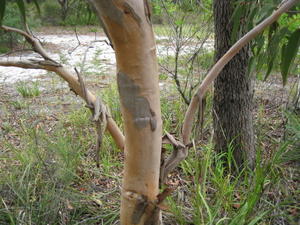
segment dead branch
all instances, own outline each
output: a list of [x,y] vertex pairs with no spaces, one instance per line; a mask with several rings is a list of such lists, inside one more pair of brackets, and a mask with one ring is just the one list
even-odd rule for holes
[[183,143],[186,144],[189,142],[193,122],[195,113],[198,108],[199,100],[203,99],[203,98],[209,87],[222,70],[227,63],[247,44],[263,31],[267,27],[277,20],[281,14],[287,11],[300,0],[287,0],[280,5],[277,10],[272,13],[272,15],[267,18],[255,27],[234,44],[224,55],[212,68],[207,75],[203,81],[193,97],[186,113],[182,130]]
[[256,26],[233,45],[215,65],[214,65],[205,78],[194,95],[189,106],[185,115],[182,132],[183,143],[179,144],[175,139],[167,135],[168,140],[173,146],[173,152],[169,157],[164,163],[161,168],[160,181],[164,182],[169,172],[176,168],[180,162],[186,158],[188,152],[190,137],[191,132],[195,114],[199,106],[199,102],[202,102],[209,87],[227,63],[247,44],[252,40],[266,28],[278,19],[280,15],[289,10],[292,6],[296,4],[300,0],[287,0],[281,4],[276,11],[262,22]]
[[[0,66],[12,67],[17,67],[27,69],[41,69],[54,72],[66,81],[67,81],[71,89],[78,95],[85,100],[88,99],[93,106],[95,105],[97,100],[95,96],[87,89],[83,89],[79,81],[76,77],[76,73],[67,68],[54,60],[50,56],[45,50],[42,46],[38,39],[29,33],[18,29],[6,26],[0,26],[4,31],[17,33],[25,37],[26,41],[30,43],[34,51],[40,55],[44,59],[38,59],[22,60],[18,61],[14,60],[0,60]],[[116,143],[118,147],[123,150],[125,140],[124,136],[114,120],[112,118],[108,110],[107,109],[104,113],[106,118],[107,124],[107,129],[112,136]],[[101,108],[106,108],[100,100]]]

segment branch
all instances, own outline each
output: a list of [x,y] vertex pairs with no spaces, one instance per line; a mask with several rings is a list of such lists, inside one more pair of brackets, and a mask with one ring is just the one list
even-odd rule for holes
[[[88,99],[94,106],[97,100],[95,95],[94,95],[88,90],[84,91],[81,87],[80,83],[75,74],[77,74],[64,66],[58,63],[50,57],[50,56],[44,49],[37,38],[34,37],[29,33],[18,29],[5,26],[1,26],[2,29],[8,32],[15,32],[25,37],[28,42],[32,45],[33,50],[39,54],[45,60],[36,60],[34,59],[18,61],[12,60],[0,60],[0,66],[11,67],[11,66],[16,67],[27,69],[41,69],[54,72],[66,81],[67,81],[71,89],[78,95],[85,100]],[[112,136],[117,145],[119,149],[124,149],[125,138],[121,131],[114,120],[112,118],[108,110],[105,112],[107,123],[107,129]],[[102,108],[106,108],[104,105]]]
[[[7,32],[14,32],[19,34],[25,37],[26,41],[30,43],[34,51],[39,54],[45,59],[55,62],[44,49],[37,38],[33,37],[29,32],[25,32],[19,29],[6,26],[2,25],[4,26],[1,26],[2,29]],[[28,27],[27,30],[29,30]]]
[[256,26],[233,45],[221,59],[214,65],[205,78],[198,89],[196,93],[193,97],[185,115],[182,131],[183,143],[186,144],[189,142],[194,116],[199,104],[203,98],[209,87],[222,70],[227,63],[247,44],[257,36],[270,25],[278,19],[280,15],[287,11],[300,0],[288,0],[282,3],[274,13],[262,22]]
[[277,20],[280,15],[285,12],[300,0],[288,0],[278,7],[278,9],[269,17],[255,27],[245,35],[231,47],[223,57],[214,65],[205,78],[198,89],[196,93],[193,97],[187,111],[185,115],[183,127],[182,129],[183,143],[179,144],[172,136],[167,134],[168,141],[172,144],[174,149],[172,153],[169,157],[164,163],[161,168],[160,182],[163,183],[168,175],[173,169],[177,167],[180,162],[185,159],[188,153],[189,145],[189,141],[192,128],[193,119],[196,111],[199,107],[199,102],[202,102],[208,89],[210,85],[219,74],[226,64],[248,43],[253,39],[267,27]]
[[16,60],[0,60],[0,66],[9,67],[17,67],[27,69],[37,69],[50,70],[51,67],[58,67],[61,65],[51,61],[43,60],[38,60],[30,59],[28,60],[24,60],[20,61]]

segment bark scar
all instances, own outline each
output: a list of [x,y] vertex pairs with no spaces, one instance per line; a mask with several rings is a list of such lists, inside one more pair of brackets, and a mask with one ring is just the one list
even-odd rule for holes
[[145,97],[140,95],[140,87],[133,82],[125,73],[119,72],[117,77],[118,87],[120,95],[121,102],[126,109],[132,114],[135,126],[140,129],[145,127],[149,124],[152,131],[156,130],[157,122],[155,112],[151,108],[149,102]]

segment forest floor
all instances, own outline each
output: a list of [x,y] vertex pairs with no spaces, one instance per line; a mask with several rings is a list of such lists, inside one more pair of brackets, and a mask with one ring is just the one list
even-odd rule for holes
[[[16,221],[23,221],[25,225],[31,220],[33,224],[44,224],[38,220],[48,221],[48,224],[117,224],[122,173],[123,153],[116,149],[110,138],[106,135],[101,156],[101,166],[97,168],[94,161],[95,135],[89,112],[84,106],[84,102],[72,93],[65,82],[55,74],[43,71],[1,67],[0,73],[0,224],[23,224]],[[115,79],[115,63],[114,52],[108,44],[103,32],[93,27],[76,30],[56,27],[38,29],[37,35],[54,58],[71,67],[76,67],[83,71],[84,79],[88,88],[103,98],[110,107],[112,115],[122,128],[122,123]],[[256,80],[254,112],[256,134],[259,148],[263,149],[264,160],[271,159],[287,139],[288,109],[292,106],[291,93],[298,78],[292,77],[284,88],[279,75],[273,75],[266,81]],[[298,224],[300,211],[300,189],[299,162],[289,161],[278,166],[280,171],[278,176],[282,176],[274,188],[269,189],[265,180],[267,204],[258,202],[250,216],[256,215],[256,211],[263,210],[269,205],[273,210],[266,219],[259,218],[260,224]],[[195,183],[195,175],[188,171],[194,161],[188,159],[180,168],[170,175],[168,185],[177,187],[176,193],[168,203],[170,205],[164,217],[167,224],[200,224],[211,216],[206,208],[202,221],[198,223],[193,217],[198,214],[194,211],[187,211],[197,209],[189,203],[191,183]],[[163,106],[164,129],[179,134],[182,117],[186,108],[176,90],[173,79],[169,77],[160,81]],[[224,218],[229,217],[242,208],[236,201],[242,202],[246,189],[241,188],[233,192],[233,206],[229,209],[223,208],[216,217]],[[211,181],[207,181],[207,203],[214,205],[209,189],[215,194]],[[209,145],[212,123],[208,122],[205,128],[206,134],[204,145]],[[12,58],[24,58],[37,57],[32,54],[11,54]],[[163,42],[159,42],[158,52],[161,58],[166,54]],[[205,159],[205,154],[194,152],[191,157],[199,156]],[[206,206],[204,201],[201,207],[212,207],[211,211],[215,210],[213,206]],[[208,121],[212,121],[208,109]]]

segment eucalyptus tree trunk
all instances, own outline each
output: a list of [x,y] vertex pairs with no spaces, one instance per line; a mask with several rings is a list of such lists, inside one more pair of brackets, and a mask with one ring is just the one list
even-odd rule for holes
[[[230,147],[234,152],[234,158],[239,168],[246,160],[252,166],[255,159],[255,145],[253,127],[252,111],[253,103],[253,88],[251,82],[251,77],[247,74],[247,69],[249,61],[249,46],[246,46],[226,65],[220,74],[216,79],[214,85],[213,111],[214,127],[214,139],[215,147],[218,152],[227,152]],[[222,57],[228,50],[231,46],[232,40],[232,29],[233,25],[231,21],[232,17],[235,0],[214,0],[214,12],[216,61]],[[242,30],[242,23],[239,28]]]
[[117,80],[125,132],[125,159],[124,174],[122,188],[121,211],[121,225],[130,225],[134,224],[145,225],[159,224],[159,209],[157,206],[157,197],[159,189],[159,174],[160,168],[161,146],[162,126],[159,95],[158,76],[158,70],[155,41],[150,18],[150,13],[148,4],[146,0],[92,0],[91,2],[95,8],[98,14],[106,32],[116,53],[117,69]]

